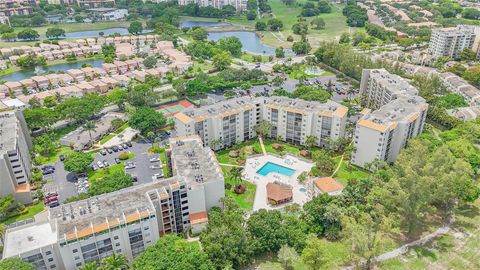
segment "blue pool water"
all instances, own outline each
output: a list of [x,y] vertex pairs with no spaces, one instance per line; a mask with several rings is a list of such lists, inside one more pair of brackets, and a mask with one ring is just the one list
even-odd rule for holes
[[272,172],[278,173],[286,176],[290,176],[294,174],[296,172],[293,169],[270,162],[268,162],[258,170],[257,173],[263,176],[265,176]]

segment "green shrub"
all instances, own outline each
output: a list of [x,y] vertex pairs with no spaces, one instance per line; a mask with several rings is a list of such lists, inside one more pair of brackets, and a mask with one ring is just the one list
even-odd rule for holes
[[119,159],[122,160],[127,160],[129,157],[130,156],[126,153],[120,153],[119,155]]

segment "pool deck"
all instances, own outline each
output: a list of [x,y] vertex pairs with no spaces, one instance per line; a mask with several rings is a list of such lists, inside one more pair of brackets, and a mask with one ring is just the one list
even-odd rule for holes
[[[309,200],[307,192],[301,192],[300,188],[306,188],[305,186],[297,181],[298,176],[304,171],[309,172],[314,165],[313,163],[305,161],[291,155],[286,155],[282,157],[271,154],[266,155],[259,155],[253,156],[247,159],[244,169],[242,172],[242,178],[257,185],[257,189],[253,207],[253,211],[261,209],[267,209],[269,210],[283,208],[286,204],[275,206],[270,205],[267,200],[266,185],[271,182],[280,182],[292,186],[293,198],[292,203],[297,203],[302,205]],[[256,172],[268,162],[274,163],[296,170],[292,176],[288,176],[273,172],[263,176]]]

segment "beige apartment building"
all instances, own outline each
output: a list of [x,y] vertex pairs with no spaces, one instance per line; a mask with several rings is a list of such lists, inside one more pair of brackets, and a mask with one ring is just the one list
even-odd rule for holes
[[375,160],[384,161],[390,163],[394,162],[400,152],[407,144],[409,139],[413,138],[422,133],[428,108],[428,105],[423,98],[417,95],[418,91],[405,80],[398,76],[388,73],[385,69],[363,70],[360,93],[365,97],[369,109],[363,109],[362,116],[357,122],[354,137],[355,151],[352,156],[351,162],[357,166],[364,167]]
[[33,148],[28,128],[24,119],[23,114],[19,111],[14,112],[13,111],[0,113],[0,198],[12,194],[16,200],[24,204],[32,203],[32,198],[30,188],[28,181],[31,175],[32,164],[30,158],[30,152]]
[[462,51],[466,49],[473,49],[476,38],[476,32],[473,28],[460,26],[457,28],[445,28],[441,29],[433,30],[431,36],[428,50],[434,58],[437,58],[443,56],[449,57],[454,59],[458,59]]
[[263,119],[271,123],[272,127],[269,137],[276,138],[290,143],[304,145],[307,137],[313,135],[316,139],[316,146],[327,147],[329,142],[344,137],[348,109],[344,106],[330,100],[323,104],[321,103],[283,97],[241,97],[198,108],[188,109],[175,115],[177,133],[181,136],[198,135],[203,141],[204,145],[209,146],[215,150],[231,146],[255,137],[254,127]]
[[365,97],[365,99],[368,108],[377,109],[393,100],[398,98],[400,96],[414,96],[418,94],[418,90],[412,86],[405,80],[399,76],[394,74],[390,74],[386,69],[363,69],[360,87],[360,95]]
[[224,177],[211,149],[202,146],[201,141],[196,135],[191,137],[170,139],[169,159],[168,164],[172,177],[130,187],[111,193],[101,195],[51,208],[40,217],[35,217],[35,222],[8,229],[4,238],[3,258],[18,257],[32,264],[39,270],[56,269],[66,270],[77,269],[92,261],[98,261],[115,253],[123,254],[130,260],[155,243],[162,236],[169,233],[180,233],[191,228],[193,232],[200,232],[208,221],[207,211],[216,206],[221,206],[220,199],[224,197]]
[[211,6],[220,10],[223,6],[230,5],[234,6],[236,8],[237,12],[240,12],[247,9],[247,1],[245,0],[179,0],[178,3],[180,5],[187,5],[192,3],[200,6],[203,7]]

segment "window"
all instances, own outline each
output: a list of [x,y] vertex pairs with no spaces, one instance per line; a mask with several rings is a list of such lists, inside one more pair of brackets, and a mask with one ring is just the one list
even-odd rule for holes
[[143,230],[148,230],[150,228],[147,226],[143,228],[145,229]]
[[51,264],[50,269],[52,269],[56,268],[56,265],[52,265]]
[[77,256],[73,259],[75,260],[79,260],[80,258],[81,257]]
[[114,236],[114,240],[118,240],[119,237],[118,236]]
[[53,258],[48,258],[48,262],[53,262]]
[[120,246],[120,243],[116,243],[115,245],[116,247]]
[[78,267],[82,265],[82,263],[80,262],[78,263],[76,263],[77,268]]
[[77,253],[78,251],[78,249],[73,249],[72,251],[73,253]]
[[47,255],[51,255],[51,251],[46,251],[45,255],[46,254]]

